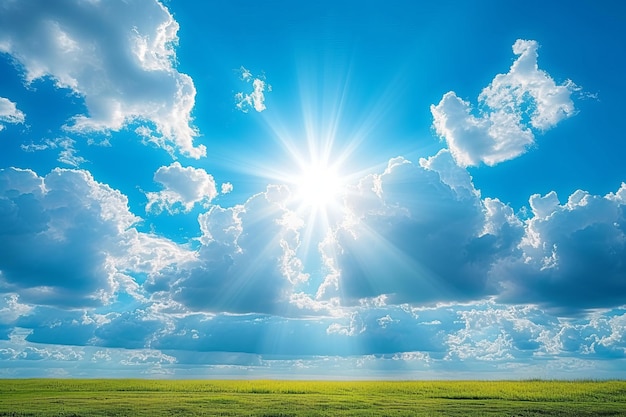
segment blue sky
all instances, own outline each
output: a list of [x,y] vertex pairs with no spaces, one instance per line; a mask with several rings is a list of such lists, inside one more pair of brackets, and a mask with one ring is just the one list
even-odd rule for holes
[[619,2],[525,2],[522,8],[497,1],[459,2],[370,1],[358,2],[247,2],[35,0],[18,2],[1,0],[0,9],[0,377],[335,378],[623,378],[626,374],[626,175],[621,125],[625,82],[626,8]]

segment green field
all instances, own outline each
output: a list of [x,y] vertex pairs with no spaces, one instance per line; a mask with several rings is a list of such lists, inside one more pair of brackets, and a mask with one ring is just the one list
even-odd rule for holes
[[380,381],[364,382],[277,381],[199,381],[131,380],[20,379],[16,380],[0,380],[0,416],[267,416],[626,416],[626,381]]

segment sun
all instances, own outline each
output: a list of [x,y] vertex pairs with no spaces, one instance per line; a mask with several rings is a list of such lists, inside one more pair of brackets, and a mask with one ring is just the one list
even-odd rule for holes
[[343,185],[343,179],[334,166],[320,162],[313,162],[301,168],[301,173],[295,177],[294,182],[296,199],[305,207],[316,209],[327,209],[332,206],[337,206],[341,197],[341,192]]

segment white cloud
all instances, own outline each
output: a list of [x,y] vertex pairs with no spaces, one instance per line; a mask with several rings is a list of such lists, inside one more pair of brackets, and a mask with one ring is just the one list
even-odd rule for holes
[[132,226],[140,220],[129,211],[127,197],[106,185],[98,182],[87,171],[56,169],[41,178],[33,171],[10,168],[0,170],[0,244],[4,249],[0,254],[0,293],[17,295],[22,303],[38,304],[72,308],[98,306],[111,302],[117,293],[125,292],[133,296],[140,297],[138,285],[126,273],[152,273],[175,263],[183,263],[194,259],[194,253],[165,239],[139,232]]
[[552,328],[559,325],[557,321],[534,307],[522,306],[508,306],[496,305],[492,302],[484,302],[464,307],[460,306],[457,310],[458,322],[463,326],[456,331],[449,334],[446,339],[448,350],[447,359],[457,358],[462,360],[471,359],[486,361],[512,360],[516,358],[528,356],[527,351],[537,351],[541,349],[541,343],[537,340],[546,328]]
[[524,153],[536,140],[532,129],[543,131],[555,126],[562,119],[572,116],[575,112],[574,105],[571,99],[571,93],[579,88],[569,80],[560,86],[544,71],[537,68],[538,44],[534,41],[517,40],[513,46],[513,52],[519,56],[506,74],[498,74],[478,97],[480,112],[479,116],[474,116],[472,105],[459,97],[452,91],[445,94],[439,104],[430,106],[436,131],[446,142],[457,163],[462,166],[474,166],[482,163],[492,165],[515,158]]
[[97,183],[88,172],[56,169],[42,179],[30,170],[0,169],[0,244],[4,249],[0,255],[0,292],[17,293],[22,301],[71,307],[97,305],[108,302],[118,288],[113,277],[115,270],[111,257],[116,254],[124,232],[139,219],[128,211],[126,197],[106,185]]
[[480,192],[473,186],[472,179],[467,170],[456,164],[448,149],[442,149],[434,156],[426,158],[421,158],[419,161],[420,166],[424,168],[438,173],[442,182],[450,187],[459,195],[465,197],[480,197]]
[[0,324],[14,322],[18,318],[31,312],[32,311],[32,307],[28,305],[19,303],[19,296],[16,294],[10,294],[0,298]]
[[[116,268],[118,272],[126,274],[140,273],[155,274],[159,271],[172,265],[184,265],[196,259],[196,254],[184,245],[179,245],[168,239],[156,235],[138,232],[135,228],[131,228],[124,233],[123,240],[119,243],[120,250],[119,254],[113,260]],[[120,285],[125,284],[131,287],[126,291],[130,293],[139,291],[133,287],[136,282],[126,276],[120,276]]]
[[491,274],[493,279],[501,284],[500,299],[507,302],[522,303],[526,302],[539,304],[566,314],[576,313],[587,309],[618,306],[626,303],[626,284],[623,279],[626,274],[626,266],[623,261],[626,257],[626,206],[619,196],[624,184],[617,193],[604,196],[593,195],[580,190],[573,193],[562,205],[554,191],[544,196],[532,195],[530,200],[533,216],[525,221],[524,234],[519,244],[519,254],[502,259],[495,264]]
[[[30,308],[7,329],[0,338],[0,357],[5,359],[76,360],[84,357],[107,367],[115,367],[121,356],[135,360],[123,361],[123,365],[134,366],[166,353],[166,363],[198,366],[231,364],[252,361],[252,365],[264,365],[264,355],[271,355],[273,363],[278,364],[284,354],[291,358],[305,355],[365,358],[361,354],[419,363],[427,357],[430,366],[441,371],[456,369],[460,360],[468,367],[484,362],[503,365],[503,370],[522,365],[541,367],[555,360],[573,358],[589,361],[626,356],[626,342],[624,334],[626,319],[623,309],[595,313],[584,319],[562,320],[534,306],[510,306],[498,304],[491,300],[460,305],[450,304],[427,308],[403,306],[360,307],[343,309],[341,316],[329,317],[325,313],[320,317],[291,318],[274,315],[193,313],[173,307],[170,299],[160,304],[156,302],[123,312],[112,312],[103,316],[90,311],[64,310],[48,307]],[[394,371],[394,364],[380,365],[390,376]],[[231,352],[242,352],[253,357],[243,358]],[[71,349],[57,345],[75,345]],[[484,364],[475,370],[485,371]],[[289,336],[276,338],[276,334]]]
[[513,52],[520,57],[511,66],[509,73],[497,75],[489,86],[482,91],[478,100],[493,109],[508,111],[523,111],[522,106],[530,104],[530,108],[526,111],[530,119],[530,123],[534,128],[543,130],[553,127],[560,121],[574,114],[575,110],[570,95],[577,87],[570,79],[561,85],[557,85],[551,77],[544,71],[539,69],[537,65],[539,44],[535,41],[517,40],[513,46]]
[[146,285],[147,291],[162,291],[169,288],[171,297],[191,310],[217,312],[225,311],[239,313],[257,312],[270,313],[289,308],[293,287],[306,279],[301,262],[295,253],[300,244],[298,225],[284,219],[292,214],[284,205],[290,194],[285,187],[269,186],[266,191],[252,197],[242,205],[229,208],[212,206],[209,211],[198,216],[202,235],[199,240],[202,244],[198,251],[196,261],[164,268],[157,273],[151,275]]
[[233,191],[233,186],[231,183],[227,182],[221,184],[221,194],[227,194]]
[[236,106],[242,112],[247,113],[250,108],[254,108],[257,112],[261,112],[267,108],[264,103],[265,99],[264,91],[271,91],[271,86],[267,84],[263,79],[254,77],[251,72],[242,66],[240,70],[241,72],[241,79],[248,83],[252,82],[253,91],[250,93],[239,92],[235,94]]
[[532,213],[535,217],[544,218],[550,214],[558,207],[560,203],[557,195],[553,190],[543,197],[538,194],[535,194],[530,197],[529,202],[531,209]]
[[46,140],[42,143],[36,144],[34,143],[27,145],[22,144],[21,147],[24,151],[31,152],[41,151],[49,149],[60,149],[57,161],[76,168],[87,161],[86,159],[78,155],[75,147],[76,141],[66,137],[62,137],[52,140]]
[[626,256],[626,185],[622,184],[616,192],[600,196],[577,190],[561,205],[555,192],[530,197],[531,217],[524,220],[516,215],[510,206],[494,198],[481,199],[467,171],[452,163],[449,152],[443,150],[433,157],[421,160],[419,167],[402,158],[393,158],[383,174],[373,174],[363,179],[346,196],[348,213],[344,220],[319,247],[328,274],[316,293],[319,301],[340,297],[344,305],[355,305],[384,295],[387,306],[402,303],[460,302],[494,296],[499,302],[536,304],[565,315],[576,315],[590,309],[616,307],[626,303],[626,271],[623,260]]
[[241,73],[241,77],[240,78],[244,81],[248,82],[252,80],[253,78],[252,74],[249,70],[242,66],[240,69]]
[[183,212],[190,212],[196,204],[209,204],[217,195],[217,191],[215,182],[213,177],[201,168],[183,167],[179,162],[175,162],[168,166],[163,166],[158,169],[154,175],[154,180],[163,186],[164,190],[157,192],[150,192],[146,193],[148,200],[146,207],[146,212],[153,211],[160,214],[164,209],[172,214],[179,212],[181,207]]
[[61,3],[38,0],[27,2],[3,2],[0,8],[0,51],[9,54],[23,66],[25,82],[30,83],[36,79],[51,77],[59,88],[68,88],[84,99],[89,115],[76,115],[67,126],[67,130],[86,133],[94,131],[120,130],[132,122],[145,123],[153,130],[152,139],[165,148],[175,146],[183,155],[198,158],[206,154],[204,145],[194,146],[195,129],[191,124],[191,112],[194,105],[196,91],[192,80],[188,75],[178,72],[174,66],[176,58],[174,47],[177,41],[178,24],[166,8],[156,0],[111,1],[101,2],[73,0]]
[[[4,97],[0,97],[0,122],[15,124],[20,123],[24,123],[25,119],[24,113],[18,109],[15,103]],[[0,123],[0,131],[4,129],[4,124]]]
[[356,313],[352,313],[349,318],[349,322],[346,324],[335,323],[331,323],[326,330],[326,333],[330,335],[335,334],[346,336],[356,336],[363,333],[367,330],[367,326],[364,324],[360,315]]
[[534,142],[534,134],[520,123],[521,116],[513,113],[496,112],[478,117],[473,116],[471,104],[461,99],[453,92],[447,92],[437,106],[431,106],[431,110],[434,120],[434,125],[438,135],[445,139],[448,147],[456,162],[461,166],[473,166],[478,165],[482,162],[488,165],[494,165],[500,162],[514,158],[525,152],[526,148]]
[[129,352],[128,357],[120,361],[120,365],[133,366],[139,366],[147,364],[168,364],[175,363],[176,359],[174,357],[165,354],[156,350],[151,349],[149,350],[136,350]]
[[73,167],[78,167],[86,161],[86,159],[78,155],[77,156],[77,151],[74,146],[76,141],[68,138],[62,138],[57,141],[61,149],[59,153],[58,161]]
[[484,210],[486,218],[485,227],[482,234],[489,234],[493,236],[498,236],[500,239],[510,241],[519,241],[523,233],[523,223],[515,214],[513,210],[510,206],[503,203],[498,199],[486,198],[483,201]]
[[[503,254],[509,254],[516,242],[510,236],[485,234],[485,224],[491,220],[467,171],[455,165],[447,152],[442,152],[417,166],[402,158],[392,158],[383,174],[365,177],[345,198],[350,213],[322,248],[329,273],[317,296],[324,299],[340,296],[347,305],[364,298],[373,298],[386,295],[386,303],[431,303],[447,300],[467,300],[488,295],[492,289],[487,287],[486,277],[492,262]],[[493,233],[499,233],[502,226],[493,226]]]
[[386,328],[388,324],[393,323],[398,321],[396,320],[395,320],[388,314],[378,319],[377,321],[380,327],[385,328]]

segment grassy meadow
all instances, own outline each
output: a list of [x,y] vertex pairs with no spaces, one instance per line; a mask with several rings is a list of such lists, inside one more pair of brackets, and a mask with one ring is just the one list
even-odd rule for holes
[[347,382],[309,381],[230,381],[196,380],[192,381],[146,380],[7,379],[0,381],[0,416],[269,416],[525,416],[626,416],[626,381],[369,381]]

